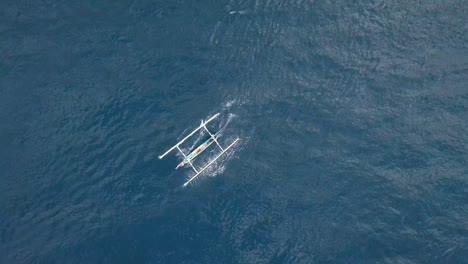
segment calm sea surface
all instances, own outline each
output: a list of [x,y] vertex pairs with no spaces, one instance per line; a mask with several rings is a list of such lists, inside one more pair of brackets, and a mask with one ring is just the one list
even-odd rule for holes
[[[215,0],[119,1],[25,1],[3,0],[0,4],[0,263],[468,263],[468,2],[464,0],[390,1]],[[181,156],[172,154],[161,160],[157,157],[197,126],[200,121],[218,112],[222,114],[208,126],[214,131],[226,127],[220,141],[225,146],[240,136],[239,144],[185,189],[181,186],[193,174],[190,169],[174,170]],[[182,147],[188,151],[207,137],[198,133]],[[200,167],[217,154],[215,147],[195,161]]]

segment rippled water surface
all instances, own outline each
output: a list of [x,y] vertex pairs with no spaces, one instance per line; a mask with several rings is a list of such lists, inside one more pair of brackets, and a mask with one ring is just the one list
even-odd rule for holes
[[[131,1],[2,1],[0,5],[0,263],[464,263],[468,257],[468,6],[466,0],[391,1],[285,1],[281,0]],[[226,127],[220,143],[227,144],[239,136],[239,144],[187,188],[181,186],[193,173],[188,169],[173,171],[181,157],[172,154],[161,160],[157,157],[205,119],[219,111],[222,115],[209,126],[214,130]],[[183,147],[188,150],[207,136],[198,134]],[[217,154],[213,150],[197,160],[199,166]]]

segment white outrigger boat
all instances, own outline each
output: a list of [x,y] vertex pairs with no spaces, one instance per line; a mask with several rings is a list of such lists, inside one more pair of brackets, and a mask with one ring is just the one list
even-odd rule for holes
[[[177,169],[186,165],[186,164],[190,165],[195,172],[195,175],[190,178],[183,186],[187,185],[193,180],[197,177],[207,168],[225,153],[239,140],[239,138],[235,139],[228,147],[224,148],[219,144],[218,139],[223,129],[214,134],[211,133],[206,126],[209,122],[218,117],[220,113],[217,113],[206,121],[202,121],[199,127],[192,131],[192,132],[163,154],[158,157],[161,159],[173,150],[176,149],[184,156],[184,160],[175,168]],[[194,150],[187,155],[183,152],[179,146],[190,137],[203,128],[211,137],[203,143]],[[216,143],[219,148],[220,148],[221,152],[212,160],[208,164],[201,168],[197,169],[191,162],[200,154],[209,147],[212,143]]]

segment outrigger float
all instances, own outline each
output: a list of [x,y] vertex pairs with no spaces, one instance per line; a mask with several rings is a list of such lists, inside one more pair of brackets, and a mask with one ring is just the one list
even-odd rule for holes
[[[168,150],[163,154],[158,157],[161,159],[173,150],[176,149],[184,156],[184,160],[175,168],[177,169],[186,165],[187,164],[191,166],[195,173],[183,186],[187,186],[190,182],[196,178],[206,169],[231,148],[240,138],[235,139],[228,147],[224,148],[220,145],[217,139],[219,138],[223,129],[214,134],[211,133],[206,126],[209,122],[218,117],[220,113],[218,113],[213,116],[205,121],[202,121],[199,127],[194,130],[188,135]],[[179,146],[198,131],[203,128],[211,137],[203,143],[194,150],[187,155],[183,152]],[[198,169],[193,165],[192,161],[200,154],[209,147],[212,143],[216,143],[216,145],[220,148],[221,152],[214,159],[209,162],[203,167]]]

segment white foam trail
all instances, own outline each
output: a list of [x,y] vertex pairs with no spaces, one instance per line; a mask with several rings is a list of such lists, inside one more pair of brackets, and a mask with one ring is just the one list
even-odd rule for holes
[[228,116],[228,118],[225,124],[222,124],[219,130],[224,130],[232,120],[233,118],[238,117],[234,114],[230,113]]
[[241,10],[237,11],[233,11],[229,12],[230,15],[235,14],[246,14],[247,12],[247,10]]
[[238,101],[235,99],[233,99],[229,101],[224,104],[223,109],[228,109],[236,103]]
[[218,21],[215,26],[210,38],[210,43],[213,44],[213,43],[218,41],[215,39],[216,35],[216,34],[221,24],[221,21]]

